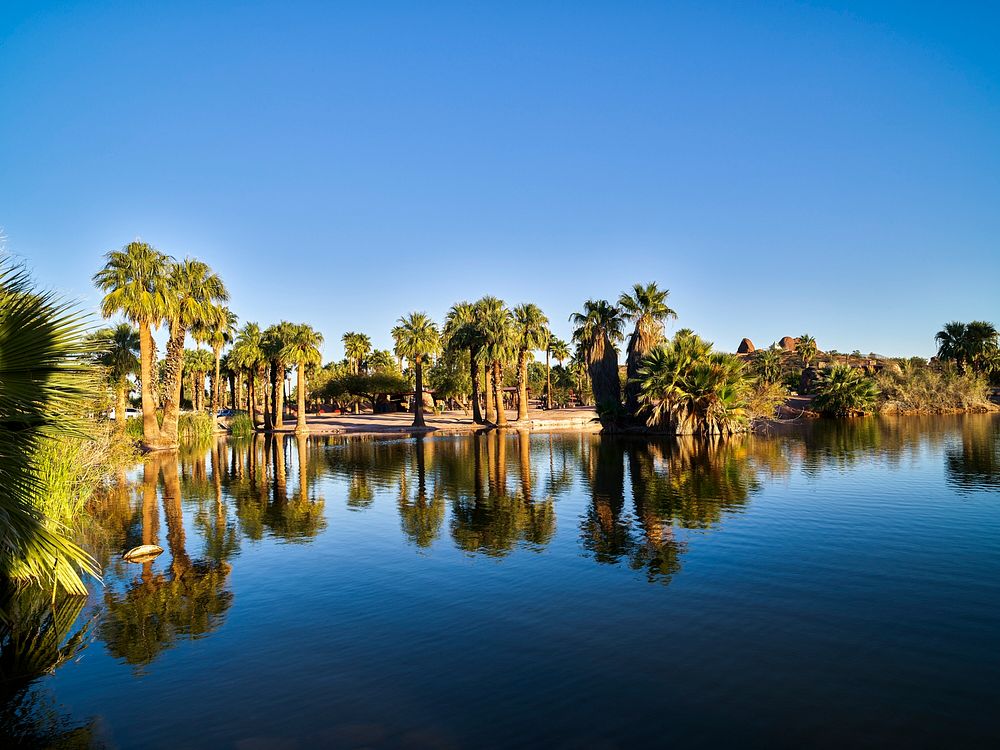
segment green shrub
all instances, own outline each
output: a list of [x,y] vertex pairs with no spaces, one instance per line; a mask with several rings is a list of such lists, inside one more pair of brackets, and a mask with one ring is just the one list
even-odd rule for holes
[[874,381],[868,377],[859,369],[844,365],[836,365],[822,372],[816,386],[816,394],[813,404],[820,413],[829,416],[854,416],[869,413],[875,410],[878,401],[879,391]]
[[255,431],[255,427],[248,414],[240,413],[231,418],[229,425],[229,431],[232,436],[237,437],[248,437],[253,435]]
[[178,437],[180,441],[186,442],[201,441],[210,439],[214,435],[216,422],[212,416],[204,412],[191,412],[180,414],[178,422]]

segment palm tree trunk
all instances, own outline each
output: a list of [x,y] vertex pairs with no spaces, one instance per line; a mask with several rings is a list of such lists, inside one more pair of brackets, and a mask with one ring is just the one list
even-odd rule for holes
[[506,411],[503,399],[501,362],[495,359],[492,364],[493,369],[492,386],[496,410],[496,415],[495,424],[501,427],[505,427],[507,423]]
[[527,350],[520,350],[518,360],[518,396],[517,421],[527,420],[528,408],[527,377]]
[[414,359],[415,373],[415,409],[413,425],[411,426],[421,428],[426,427],[423,411],[423,391],[422,368],[422,357],[418,356]]
[[470,364],[471,390],[473,418],[474,423],[479,424],[483,423],[483,419],[480,402],[479,367],[477,359],[478,351],[476,348],[470,348]]
[[154,375],[153,370],[153,341],[149,323],[139,322],[140,348],[140,373],[141,397],[144,441],[148,448],[160,442],[160,430],[156,415],[156,401],[153,386]]
[[249,417],[256,430],[256,421],[257,415],[256,402],[255,373],[252,370],[248,371],[247,390],[247,404]]
[[262,396],[263,424],[265,429],[270,429],[272,425],[270,410],[268,389],[269,381],[268,372],[265,364],[258,373],[262,388]]
[[230,397],[230,408],[235,409],[237,408],[237,375],[231,371],[228,374]]
[[546,410],[552,410],[552,399],[551,390],[552,392],[551,379],[550,352],[546,348]]
[[484,368],[484,389],[485,421],[488,423],[494,423],[496,418],[495,411],[495,400],[492,384],[492,378],[491,363],[487,362]]
[[127,398],[127,384],[119,384],[115,389],[116,404],[115,409],[115,430],[119,433],[123,433],[126,426],[126,411],[128,403]]
[[220,381],[221,369],[220,363],[221,359],[221,349],[216,348],[213,350],[214,358],[214,375],[212,381],[212,390],[210,406],[212,417],[214,419],[219,410],[219,403],[221,392],[221,385]]
[[182,366],[184,343],[186,332],[182,325],[175,322],[170,324],[170,333],[166,349],[165,370],[165,384],[166,398],[164,406],[164,414],[159,444],[154,447],[168,449],[176,448],[178,444],[178,422],[180,406],[182,385]]
[[284,393],[285,367],[283,362],[278,362],[274,386],[274,412],[272,418],[275,429],[283,429]]
[[297,366],[297,419],[295,432],[300,434],[308,432],[308,427],[306,419],[306,389],[305,366],[300,360]]

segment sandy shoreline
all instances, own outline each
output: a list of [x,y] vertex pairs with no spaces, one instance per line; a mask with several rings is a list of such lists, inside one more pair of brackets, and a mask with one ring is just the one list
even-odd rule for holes
[[[310,435],[335,435],[340,434],[365,435],[470,434],[485,428],[472,422],[471,412],[452,410],[435,414],[425,413],[426,428],[412,428],[413,415],[403,412],[384,414],[311,414],[306,417]],[[591,407],[573,407],[564,409],[544,410],[530,409],[526,421],[515,421],[516,413],[508,411],[508,430],[546,431],[567,430],[597,432],[600,428],[595,410]],[[295,429],[295,417],[285,420],[282,430],[268,431],[277,434],[293,433]]]

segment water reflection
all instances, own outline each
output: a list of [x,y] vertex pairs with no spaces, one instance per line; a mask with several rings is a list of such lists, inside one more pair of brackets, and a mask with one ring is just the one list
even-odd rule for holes
[[172,646],[178,639],[200,637],[220,627],[234,597],[227,587],[230,566],[224,559],[192,558],[188,552],[177,457],[173,454],[152,454],[143,466],[141,539],[143,544],[160,544],[160,507],[157,490],[161,489],[162,507],[166,525],[166,538],[169,560],[165,568],[152,559],[141,563],[139,573],[130,578],[123,576],[124,589],[110,584],[104,591],[104,611],[97,634],[113,655],[139,668],[152,662],[163,650]]
[[949,480],[962,491],[975,491],[985,489],[1000,490],[1000,420],[976,419],[963,422],[961,430],[961,446],[949,448],[946,453],[946,467]]
[[[4,595],[0,647],[4,711],[0,731],[35,738],[32,744],[53,744],[58,737],[89,737],[92,726],[68,723],[32,684],[76,656],[91,634],[106,653],[140,675],[168,649],[218,633],[240,600],[232,568],[253,563],[253,550],[262,546],[322,545],[348,567],[354,550],[375,539],[385,555],[418,566],[461,558],[465,575],[475,575],[475,561],[509,563],[513,558],[544,573],[547,562],[537,553],[570,548],[570,564],[663,586],[679,580],[696,549],[710,550],[736,516],[750,517],[768,485],[802,479],[810,487],[825,473],[860,469],[868,463],[893,470],[912,464],[942,467],[948,484],[963,493],[1000,488],[1000,418],[985,416],[960,419],[866,419],[804,423],[790,434],[714,440],[623,439],[573,433],[542,435],[516,431],[392,440],[335,437],[307,438],[288,435],[216,442],[202,449],[150,455],[132,477],[119,476],[100,503],[94,504],[84,540],[105,568],[106,588],[96,589],[91,608],[81,599],[60,599],[54,608],[41,592]],[[123,563],[120,552],[138,544],[161,544],[166,554],[138,565]],[[244,574],[242,593],[260,580]],[[272,552],[268,565],[280,564],[281,556]]]

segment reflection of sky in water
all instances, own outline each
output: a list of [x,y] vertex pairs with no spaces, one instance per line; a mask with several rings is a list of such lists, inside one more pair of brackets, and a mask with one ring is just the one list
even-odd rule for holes
[[107,554],[107,589],[95,591],[85,611],[100,613],[88,647],[34,692],[54,697],[62,717],[93,724],[99,737],[124,747],[283,746],[544,746],[681,742],[789,744],[984,742],[992,728],[988,710],[999,663],[1000,459],[996,417],[819,422],[795,434],[714,443],[605,439],[587,435],[496,435],[381,441],[336,438],[222,443],[206,451],[154,459],[136,473],[137,487],[107,507],[101,523],[109,551],[134,543],[159,543],[167,551],[149,566],[128,565]]

